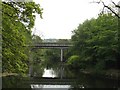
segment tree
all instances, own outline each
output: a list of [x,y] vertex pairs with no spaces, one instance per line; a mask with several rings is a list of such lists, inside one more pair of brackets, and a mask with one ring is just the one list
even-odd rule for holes
[[50,68],[55,66],[58,65],[59,61],[60,63],[60,49],[45,49],[43,57],[44,59],[44,63],[45,61],[46,66]]
[[[33,57],[33,61],[31,61],[35,64],[39,64],[41,62],[42,50],[38,48],[32,50]],[[42,40],[39,36],[35,35],[33,35],[32,40],[32,44],[35,45],[33,44],[38,44],[42,42]]]
[[[96,19],[87,20],[82,24],[79,25],[77,29],[73,31],[72,41],[74,45],[72,50],[74,51],[73,54],[74,55],[79,55],[81,61],[85,61],[84,62],[87,66],[88,67],[93,67],[98,68],[98,67],[103,69],[112,68],[117,68],[117,56],[116,56],[119,52],[118,47],[117,49],[118,44],[117,35],[117,28],[118,22],[117,17],[113,16],[111,13],[107,13],[107,14],[98,15],[100,16]],[[100,66],[101,65],[103,66]]]
[[42,15],[42,9],[40,9],[39,5],[38,5],[33,2],[2,2],[2,25],[3,23],[2,31],[3,43],[2,47],[4,48],[2,50],[3,56],[2,58],[3,72],[26,72],[28,68],[28,56],[29,52],[30,52],[28,48],[23,47],[27,42],[31,42],[32,38],[31,31],[31,29],[34,25],[35,15],[33,14],[37,13],[41,15]]

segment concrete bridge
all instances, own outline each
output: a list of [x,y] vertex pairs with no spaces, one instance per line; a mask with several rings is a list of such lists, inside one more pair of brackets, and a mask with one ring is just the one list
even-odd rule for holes
[[36,43],[38,44],[29,45],[25,45],[32,48],[33,49],[52,49],[50,48],[56,49],[60,49],[61,51],[61,61],[63,61],[63,50],[68,48],[74,45],[71,44],[73,43]]
[[43,48],[41,49],[46,48],[56,48],[61,49],[62,48],[63,49],[68,48],[74,45],[71,44],[73,43],[39,43],[32,45],[27,45],[33,48]]
[[[70,43],[36,43],[38,44],[27,45],[24,47],[30,47],[32,49],[30,50],[39,49],[52,49],[50,48],[55,49],[60,49],[61,59],[61,63],[63,60],[63,50],[68,48],[72,46],[74,46]],[[29,76],[33,75],[32,74],[32,66],[30,66],[29,69]],[[32,59],[32,55],[30,55],[30,59]]]

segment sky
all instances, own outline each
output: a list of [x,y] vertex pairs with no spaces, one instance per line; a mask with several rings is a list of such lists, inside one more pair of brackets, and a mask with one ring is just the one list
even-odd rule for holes
[[[41,18],[37,15],[35,22],[35,26],[33,30],[33,33],[40,36],[43,39],[70,39],[71,37],[73,29],[74,31],[78,26],[78,25],[83,23],[86,19],[96,18],[102,9],[103,5],[102,4],[92,3],[90,3],[94,1],[95,0],[32,0],[34,1],[38,4],[43,8],[43,19],[39,19]],[[109,1],[111,0],[106,0]],[[119,0],[114,0],[117,1]],[[107,2],[106,3],[107,5]]]

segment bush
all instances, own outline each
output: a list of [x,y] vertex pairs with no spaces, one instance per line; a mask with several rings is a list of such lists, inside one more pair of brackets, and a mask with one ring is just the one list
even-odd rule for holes
[[67,65],[72,68],[78,69],[85,68],[85,63],[84,65],[83,61],[81,61],[79,56],[78,55],[75,55],[71,56],[68,60]]

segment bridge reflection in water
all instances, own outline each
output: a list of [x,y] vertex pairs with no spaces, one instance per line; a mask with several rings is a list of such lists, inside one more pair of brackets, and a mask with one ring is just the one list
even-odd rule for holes
[[43,77],[41,78],[31,78],[31,84],[35,84],[48,85],[70,85],[74,83],[75,79],[69,79],[63,78],[65,79],[57,78],[49,78],[45,77],[47,78]]
[[31,83],[31,88],[39,90],[37,89],[40,89],[45,90],[43,89],[47,90],[44,88],[48,88],[46,89],[50,90],[50,88],[54,89],[52,88],[56,89],[54,90],[59,89],[57,88],[64,90],[62,89],[67,90],[69,90],[71,87],[71,85],[75,84],[75,79],[71,79],[67,78],[64,77],[64,68],[65,67],[61,66],[58,71],[59,75],[60,76],[56,75],[56,74],[53,69],[46,69],[45,67],[44,72],[42,76],[43,77],[35,77],[37,76],[31,77],[31,81],[30,79]]

